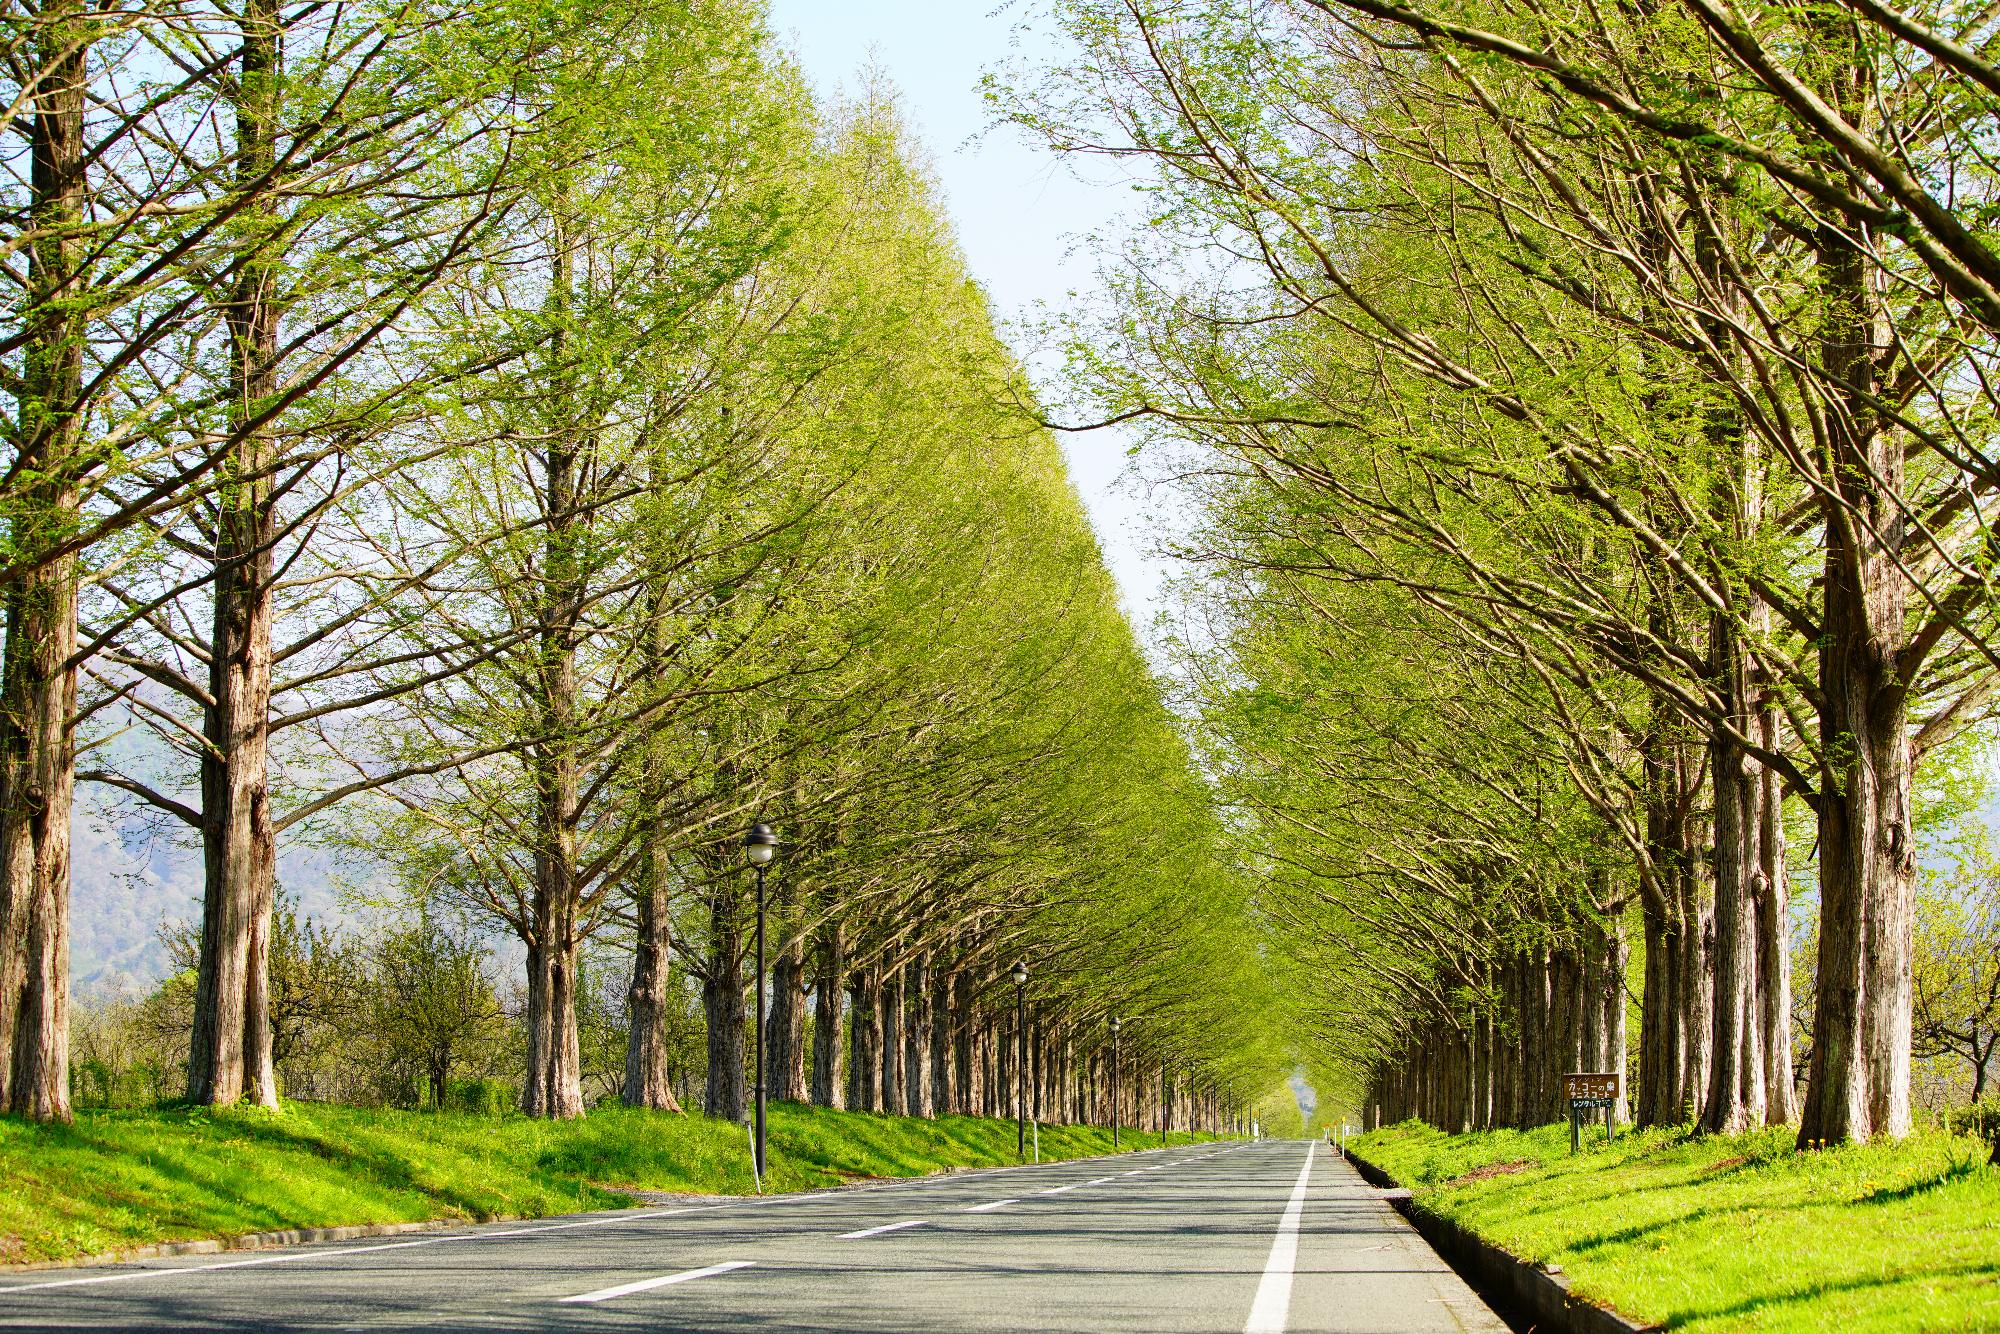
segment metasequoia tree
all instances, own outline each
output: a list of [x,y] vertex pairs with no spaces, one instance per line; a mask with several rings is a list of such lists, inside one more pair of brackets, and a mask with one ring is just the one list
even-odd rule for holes
[[[43,1119],[67,1116],[67,847],[73,781],[98,782],[203,850],[204,904],[194,944],[188,1096],[278,1106],[278,1065],[291,1041],[279,853],[308,831],[380,857],[417,903],[420,928],[393,948],[408,1043],[434,1098],[496,1022],[476,948],[431,926],[462,908],[515,935],[525,952],[523,1110],[550,1117],[583,1112],[582,949],[610,923],[631,932],[624,1098],[668,1110],[669,1045],[698,983],[709,1044],[707,1110],[734,1116],[746,1102],[749,889],[739,839],[754,818],[778,823],[787,848],[773,881],[767,1081],[775,1094],[916,1115],[1014,1110],[1070,1121],[1122,1116],[1222,1130],[1284,1063],[1246,878],[1183,734],[1129,630],[1053,438],[1018,408],[1026,389],[951,238],[936,193],[885,95],[817,113],[750,2],[645,0],[581,10],[540,5],[31,6],[0,40],[10,58],[0,126],[18,138],[6,213],[19,319],[0,337],[13,404],[0,575],[8,605],[0,725],[0,1107]],[[1023,1026],[1007,971],[1021,959],[1033,975]],[[1112,1070],[1111,1017],[1128,1033]]]
[[[16,458],[1,489],[15,532],[2,578],[21,599],[8,636],[11,750],[22,776],[8,781],[8,885],[0,890],[0,1025],[46,1087],[61,1083],[61,951],[68,890],[65,866],[78,670],[201,580],[178,575],[77,639],[78,606],[156,552],[161,527],[199,502],[232,516],[196,550],[245,594],[227,593],[229,652],[203,664],[225,690],[217,764],[239,740],[247,749],[244,783],[212,772],[216,803],[234,792],[234,815],[210,825],[213,867],[244,870],[204,967],[213,982],[201,1050],[229,1067],[218,1077],[224,1101],[243,1085],[235,1071],[247,1013],[258,1046],[253,956],[269,924],[268,889],[255,893],[262,701],[258,571],[269,556],[259,516],[290,447],[326,451],[328,440],[283,436],[276,426],[380,336],[421,284],[398,279],[435,270],[485,210],[453,182],[455,225],[440,226],[427,212],[439,199],[409,177],[478,92],[477,69],[452,65],[460,11],[429,13],[420,27],[427,58],[411,59],[419,26],[391,15],[254,5],[245,10],[60,5],[33,8],[12,28],[8,128],[31,142],[15,182],[8,253],[25,263],[23,318],[6,339],[18,361]],[[130,682],[82,704],[85,718],[133,694]],[[344,251],[342,276],[330,281],[318,245]],[[360,202],[388,191],[401,202],[388,216]],[[278,251],[314,277],[287,281]],[[45,1089],[29,1112],[60,1116]],[[288,301],[310,312],[285,324]]]
[[[1922,751],[1990,694],[1992,673],[1978,607],[1988,599],[1983,568],[1967,559],[1987,542],[1974,498],[1993,484],[1982,376],[1951,371],[1986,355],[2000,326],[1994,294],[2000,259],[1970,218],[1987,204],[1990,174],[1959,169],[1982,158],[1994,71],[1976,54],[1987,19],[1934,6],[1896,12],[1867,2],[1824,9],[1770,3],[1742,9],[1689,0],[1695,38],[1668,33],[1665,21],[1553,14],[1536,6],[1499,24],[1367,0],[1329,0],[1315,9],[1367,16],[1415,33],[1448,66],[1461,49],[1498,57],[1559,88],[1580,107],[1667,150],[1658,156],[1686,171],[1727,163],[1763,233],[1784,237],[1805,261],[1810,315],[1790,337],[1769,337],[1785,319],[1742,270],[1709,307],[1739,354],[1774,345],[1802,375],[1791,422],[1771,413],[1753,417],[1810,488],[1824,548],[1816,632],[1819,781],[1811,799],[1819,818],[1821,916],[1811,1079],[1799,1136],[1805,1144],[1909,1129],[1910,939],[1914,857],[1910,781]],[[1981,663],[1977,682],[1911,729],[1911,700],[1925,670],[1948,640],[1970,646]]]
[[[1267,281],[1246,291],[1192,272],[1178,302],[1160,292],[1174,259],[1154,253],[1121,295],[1153,327],[1083,369],[1112,413],[1148,415],[1329,498],[1312,519],[1372,529],[1358,553],[1331,563],[1430,592],[1441,580],[1384,553],[1385,541],[1457,567],[1439,601],[1574,682],[1590,675],[1578,653],[1640,682],[1660,716],[1640,760],[1656,778],[1663,817],[1701,793],[1704,827],[1647,818],[1657,846],[1639,850],[1643,903],[1657,903],[1659,874],[1706,861],[1718,946],[1688,969],[1678,1009],[1703,1038],[1699,1061],[1676,1063],[1717,1130],[1788,1110],[1770,1091],[1782,1039],[1780,788],[1816,809],[1824,924],[1806,1141],[1907,1128],[1909,777],[1916,754],[1979,716],[1990,689],[1977,552],[1986,538],[1958,461],[1980,458],[1978,343],[1951,311],[1950,284],[1903,283],[1893,255],[1815,211],[1834,206],[1751,150],[1774,118],[1730,104],[1746,134],[1667,141],[1629,132],[1650,113],[1554,107],[1503,65],[1461,65],[1441,46],[1414,53],[1359,38],[1310,3],[1247,16],[1229,7],[1187,7],[1166,16],[1110,3],[1065,8],[1087,56],[1020,111],[1060,148],[1137,157],[1153,164],[1177,228],[1161,248],[1195,256],[1220,235]],[[1614,62],[1648,108],[1728,83],[1727,60],[1636,18]],[[1787,188],[1768,195],[1718,189],[1718,160],[1769,166]],[[1388,455],[1391,486],[1345,461],[1335,441]],[[1607,568],[1651,570],[1643,599]],[[1905,439],[1923,441],[1922,465],[1904,470]]]
[[[395,709],[403,764],[414,769],[420,756],[488,755],[389,788],[406,814],[393,846],[426,846],[440,884],[506,923],[528,950],[528,1075],[521,1106],[532,1115],[573,1116],[583,1112],[575,1011],[579,949],[603,918],[611,892],[657,854],[646,849],[625,776],[680,706],[708,691],[743,686],[719,677],[756,625],[754,574],[771,536],[798,507],[774,499],[776,522],[740,512],[733,499],[761,480],[756,440],[711,406],[712,384],[681,355],[782,235],[784,142],[797,123],[796,95],[764,65],[759,33],[734,6],[644,7],[598,17],[585,51],[552,72],[546,97],[563,125],[538,162],[521,261],[490,265],[458,297],[475,317],[468,338],[495,326],[518,331],[523,357],[461,384],[462,412],[431,418],[453,441],[433,466],[407,472],[397,507],[413,517],[413,539],[453,555],[442,579],[454,587],[437,611],[463,640],[507,643],[492,659],[406,694]],[[672,487],[706,498],[705,506],[672,501]]]
[[[216,376],[215,408],[182,421],[208,477],[174,512],[137,518],[123,556],[93,590],[89,672],[102,689],[90,703],[150,729],[198,770],[198,798],[181,800],[182,780],[130,765],[86,771],[198,830],[205,858],[204,926],[188,1092],[198,1102],[277,1101],[268,1018],[268,951],[279,831],[321,804],[303,799],[284,811],[272,787],[273,735],[369,700],[338,697],[367,651],[351,632],[393,573],[342,599],[324,591],[337,578],[322,564],[328,516],[400,464],[366,447],[463,367],[448,356],[408,359],[415,309],[455,270],[502,241],[510,187],[495,170],[510,152],[505,74],[459,44],[493,17],[482,12],[403,15],[269,4],[214,18],[212,67],[180,92],[207,153],[208,207],[230,213],[226,238],[188,276],[184,332],[203,372]],[[173,455],[121,482],[137,499],[194,466]],[[176,559],[199,553],[209,569],[192,580]],[[450,170],[433,164],[441,143],[462,150]],[[311,705],[278,711],[317,690]],[[539,55],[524,30],[524,59]],[[278,634],[288,612],[295,638]]]

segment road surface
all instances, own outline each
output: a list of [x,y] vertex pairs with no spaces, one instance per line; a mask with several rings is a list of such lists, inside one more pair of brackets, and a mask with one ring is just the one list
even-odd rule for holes
[[284,1250],[0,1275],[0,1328],[270,1330],[538,1330],[1111,1331],[1357,1331],[1501,1334],[1505,1327],[1353,1169],[1319,1144],[1198,1145],[1075,1162],[959,1174],[865,1188],[745,1201],[710,1201]]

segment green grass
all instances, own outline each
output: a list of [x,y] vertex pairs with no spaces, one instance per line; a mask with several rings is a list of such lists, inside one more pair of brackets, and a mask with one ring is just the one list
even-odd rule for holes
[[[1925,1130],[1902,1142],[1797,1154],[1785,1129],[1701,1139],[1660,1131],[1621,1135],[1617,1144],[1570,1156],[1567,1125],[1451,1137],[1414,1121],[1349,1140],[1355,1151],[1414,1190],[1418,1206],[1444,1216],[1532,1261],[1560,1263],[1582,1295],[1637,1318],[1689,1331],[2000,1331],[2000,1169],[1987,1167],[1988,1146],[1971,1138]],[[1520,1163],[1518,1170],[1464,1181],[1477,1168]]]
[[[224,1237],[277,1229],[428,1220],[548,1215],[631,1204],[621,1189],[740,1195],[753,1190],[746,1133],[740,1125],[706,1119],[611,1108],[565,1123],[289,1103],[282,1111],[178,1109],[84,1112],[67,1128],[0,1119],[0,1264],[63,1259],[163,1241]],[[1012,1121],[954,1117],[920,1120],[776,1105],[770,1110],[770,1190],[798,1190],[865,1178],[920,1175],[950,1167],[1003,1165],[1014,1161],[1015,1129]],[[1109,1131],[1045,1126],[1039,1138],[1043,1160],[1110,1152]],[[1121,1143],[1130,1150],[1158,1145],[1158,1136],[1126,1132]]]

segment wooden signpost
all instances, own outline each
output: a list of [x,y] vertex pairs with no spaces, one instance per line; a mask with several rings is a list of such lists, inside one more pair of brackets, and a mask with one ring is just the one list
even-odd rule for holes
[[1608,1144],[1615,1138],[1615,1111],[1621,1092],[1622,1076],[1615,1072],[1603,1073],[1570,1073],[1563,1076],[1565,1095],[1569,1110],[1572,1153],[1580,1151],[1583,1116],[1588,1111],[1603,1110]]

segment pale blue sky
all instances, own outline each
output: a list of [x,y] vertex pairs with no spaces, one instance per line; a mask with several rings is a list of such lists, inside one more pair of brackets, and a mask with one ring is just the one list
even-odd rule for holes
[[[1060,48],[1022,4],[984,0],[771,0],[772,25],[822,92],[857,86],[859,72],[872,63],[900,90],[907,118],[932,154],[968,262],[1004,320],[1033,318],[1038,303],[1059,309],[1072,291],[1087,291],[1094,281],[1089,258],[1069,254],[1078,235],[1114,225],[1132,195],[1114,182],[1083,183],[1009,128],[987,131],[989,114],[977,88],[982,74],[1016,53],[1032,58],[1056,54]],[[1085,500],[1131,613],[1142,632],[1156,607],[1162,563],[1149,558],[1135,490],[1117,486],[1128,442],[1114,431],[1064,437],[1072,478]],[[1028,337],[1017,328],[1010,335],[1018,354],[1040,378],[1051,369]]]

